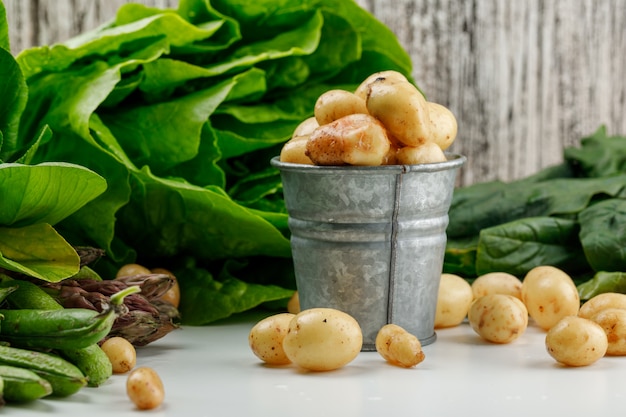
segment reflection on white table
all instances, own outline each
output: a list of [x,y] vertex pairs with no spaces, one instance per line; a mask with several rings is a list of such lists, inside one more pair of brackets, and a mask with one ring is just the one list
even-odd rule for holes
[[436,342],[423,348],[427,358],[415,368],[405,369],[389,365],[375,352],[363,352],[350,364],[336,371],[321,373],[304,372],[293,366],[267,367],[250,352],[247,340],[249,330],[262,316],[256,313],[243,315],[219,324],[202,327],[185,327],[148,346],[138,349],[138,366],[151,366],[160,374],[166,389],[165,403],[156,410],[138,411],[128,399],[125,390],[126,375],[115,375],[102,387],[85,389],[67,399],[45,399],[19,406],[12,405],[0,410],[0,415],[23,416],[51,415],[100,417],[157,416],[204,417],[293,417],[297,416],[346,417],[390,416],[397,412],[407,416],[449,417],[470,416],[528,416],[556,413],[568,416],[626,415],[626,357],[606,357],[588,367],[570,368],[559,366],[547,353],[544,345],[545,333],[531,324],[524,335],[511,344],[497,345],[482,341],[466,323],[454,328],[438,330]]

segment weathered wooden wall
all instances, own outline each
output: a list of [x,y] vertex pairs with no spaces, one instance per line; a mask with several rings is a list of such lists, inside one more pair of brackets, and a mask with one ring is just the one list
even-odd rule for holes
[[[460,172],[460,185],[495,179],[510,180],[531,174],[544,167],[562,161],[562,147],[574,145],[601,125],[606,125],[610,134],[626,134],[626,1],[619,0],[421,0],[356,0],[365,8],[390,27],[413,58],[415,79],[431,100],[447,105],[458,116],[459,137],[452,150],[467,155],[468,163]],[[27,47],[61,41],[112,18],[118,6],[129,0],[5,0],[14,54]],[[177,0],[136,0],[142,3],[159,7],[175,7]]]

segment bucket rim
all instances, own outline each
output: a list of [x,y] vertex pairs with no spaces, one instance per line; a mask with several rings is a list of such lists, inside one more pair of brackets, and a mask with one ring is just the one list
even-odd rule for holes
[[421,164],[409,165],[391,165],[369,166],[352,166],[348,165],[340,166],[323,166],[284,162],[280,161],[280,156],[271,157],[270,164],[282,171],[292,171],[314,173],[351,173],[355,172],[361,174],[374,173],[378,174],[383,173],[431,172],[441,171],[459,168],[465,164],[467,158],[461,154],[445,152],[447,161],[443,162]]

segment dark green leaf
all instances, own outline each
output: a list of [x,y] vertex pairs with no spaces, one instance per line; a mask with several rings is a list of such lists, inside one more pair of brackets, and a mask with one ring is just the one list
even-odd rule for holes
[[599,202],[582,211],[579,216],[580,228],[580,238],[586,257],[595,271],[626,271],[626,198],[615,198]]
[[517,276],[523,276],[532,268],[543,265],[551,265],[569,271],[577,271],[585,267],[586,262],[578,238],[579,226],[575,220],[562,219],[553,217],[536,217],[522,219],[482,230],[480,233],[476,261],[476,273],[480,275],[490,272],[507,272]]
[[577,286],[581,301],[582,300],[588,300],[597,295],[603,293],[611,292],[626,293],[626,272],[608,272],[600,271],[595,274],[592,279],[582,283]]

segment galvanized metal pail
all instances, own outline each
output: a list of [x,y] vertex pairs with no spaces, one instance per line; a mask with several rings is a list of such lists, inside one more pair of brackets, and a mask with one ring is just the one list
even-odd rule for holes
[[414,165],[395,165],[371,167],[343,166],[339,167],[315,166],[280,162],[278,157],[271,159],[271,165],[280,169],[288,217],[296,281],[301,308],[326,307],[335,308],[350,314],[358,321],[363,333],[363,351],[375,350],[375,339],[379,329],[387,323],[397,324],[416,336],[424,346],[435,341],[434,321],[439,284],[447,239],[445,234],[456,174],[467,158],[457,154],[447,154],[448,162]]

